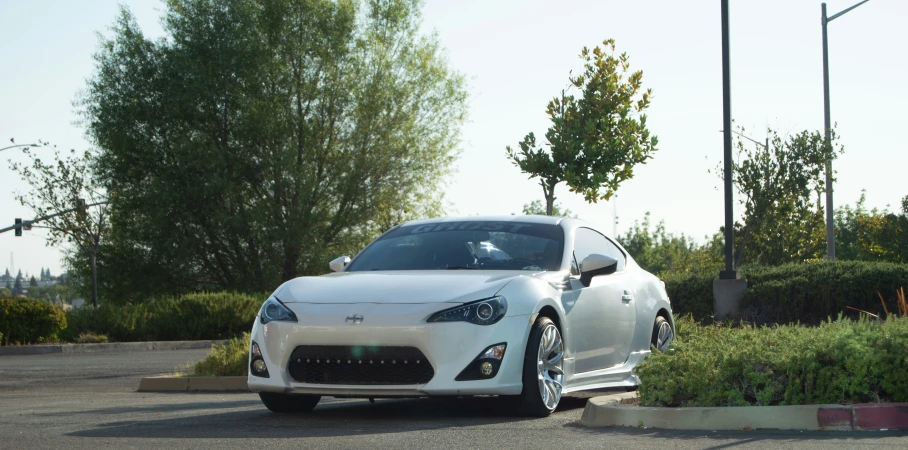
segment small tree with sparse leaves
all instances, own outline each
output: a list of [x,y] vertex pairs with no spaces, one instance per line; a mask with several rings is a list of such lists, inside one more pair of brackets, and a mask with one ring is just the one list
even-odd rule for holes
[[546,143],[537,143],[534,133],[529,133],[518,145],[518,150],[508,146],[506,150],[509,159],[531,178],[539,178],[546,202],[546,215],[553,215],[556,185],[565,181],[571,191],[582,195],[589,202],[594,203],[601,199],[608,200],[623,181],[632,178],[634,165],[645,163],[657,149],[657,138],[647,130],[645,111],[650,105],[651,90],[642,88],[642,71],[630,72],[629,58],[625,52],[616,56],[614,39],[603,41],[603,48],[582,49],[580,56],[584,63],[583,71],[579,75],[569,77],[572,88],[580,92],[578,96],[569,91],[549,101],[546,111],[552,124],[545,135]]

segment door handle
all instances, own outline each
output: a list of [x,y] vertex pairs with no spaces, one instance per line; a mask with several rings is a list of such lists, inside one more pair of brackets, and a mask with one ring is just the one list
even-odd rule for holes
[[621,296],[622,302],[627,303],[633,300],[633,295],[632,295],[626,291],[622,297]]

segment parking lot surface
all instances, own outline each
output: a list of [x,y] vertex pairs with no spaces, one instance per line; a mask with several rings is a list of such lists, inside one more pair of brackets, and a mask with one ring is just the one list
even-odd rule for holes
[[686,432],[631,428],[585,428],[578,424],[587,396],[566,397],[556,414],[540,420],[509,416],[493,398],[377,400],[346,400],[325,398],[311,415],[277,415],[265,410],[255,394],[173,393],[135,393],[139,377],[170,373],[204,356],[207,350],[181,350],[120,353],[62,354],[0,357],[0,449],[199,448],[205,449],[244,448],[619,448],[623,449],[670,448],[684,449],[767,448],[851,449],[856,448],[908,448],[908,432],[783,432],[763,430],[734,432]]

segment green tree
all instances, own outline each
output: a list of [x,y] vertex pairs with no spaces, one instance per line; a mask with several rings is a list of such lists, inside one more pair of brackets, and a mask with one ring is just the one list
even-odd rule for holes
[[15,296],[22,294],[23,287],[22,283],[23,281],[23,277],[20,269],[14,282],[12,289],[12,295]]
[[660,221],[653,229],[650,219],[650,213],[647,212],[642,222],[635,221],[632,227],[623,235],[619,237],[619,241],[641,267],[652,273],[659,274],[670,272],[712,272],[720,269],[723,263],[723,247],[721,234],[717,233],[700,246],[693,238],[682,234],[678,235],[666,232],[664,221]]
[[900,213],[895,213],[878,209],[867,210],[865,206],[866,195],[864,191],[853,209],[848,205],[836,211],[836,236],[837,258],[847,260],[884,261],[902,263],[908,263],[908,195],[903,198]]
[[109,191],[117,193],[112,204],[115,215],[109,245],[102,249],[104,270],[115,280],[107,294],[125,301],[141,293],[176,292],[208,288],[261,292],[297,275],[323,273],[330,258],[355,252],[381,231],[401,221],[440,212],[442,184],[455,157],[466,109],[465,80],[448,67],[437,37],[420,33],[420,0],[172,0],[166,3],[163,22],[166,39],[146,39],[125,8],[95,57],[97,70],[81,103],[91,136],[100,149],[98,168]]
[[96,261],[101,244],[110,224],[110,209],[107,205],[107,193],[93,170],[94,154],[90,152],[78,153],[73,149],[64,157],[54,146],[52,161],[47,163],[28,149],[22,151],[30,159],[30,163],[12,163],[11,166],[31,188],[29,192],[16,195],[21,204],[31,208],[37,218],[43,218],[40,224],[50,230],[50,237],[47,242],[47,246],[58,246],[63,243],[70,244],[69,255],[76,255],[76,259],[89,267],[91,278],[90,291],[93,305],[97,306],[97,278]]
[[38,282],[36,278],[33,276],[32,276],[29,281],[29,286],[32,287],[36,287],[38,286]]
[[563,207],[562,205],[558,204],[553,205],[553,208],[551,214],[547,214],[546,208],[540,200],[535,200],[529,203],[523,205],[522,214],[527,215],[549,215],[561,217],[567,217],[576,218],[576,215],[569,209]]
[[597,46],[592,50],[584,47],[579,56],[585,65],[579,75],[569,77],[572,88],[580,92],[579,96],[569,92],[551,100],[545,109],[551,124],[545,135],[546,143],[538,144],[534,133],[529,133],[518,145],[518,150],[508,146],[506,150],[509,159],[531,178],[539,178],[546,203],[546,214],[553,215],[556,185],[565,181],[572,192],[580,193],[589,203],[610,198],[624,180],[632,178],[634,165],[646,163],[656,150],[657,140],[647,129],[645,111],[650,105],[651,90],[642,91],[642,71],[630,72],[629,57],[624,53],[616,56],[614,39],[606,39],[602,48]]
[[[769,130],[771,136],[769,148],[759,145],[745,145],[741,139],[737,141],[738,157],[732,162],[734,183],[744,210],[742,223],[736,223],[736,267],[748,262],[772,265],[820,258],[825,252],[824,216],[820,198],[824,190],[824,171],[827,162],[835,158],[837,154],[832,145],[825,145],[823,133],[803,131],[783,140],[776,132]],[[717,171],[721,178],[722,172],[720,167]]]

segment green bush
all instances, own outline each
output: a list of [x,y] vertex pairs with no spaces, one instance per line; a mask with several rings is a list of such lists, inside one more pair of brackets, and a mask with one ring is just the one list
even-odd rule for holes
[[908,264],[855,261],[824,261],[811,263],[789,264],[772,267],[749,267],[743,272],[749,286],[742,299],[741,310],[744,318],[757,323],[817,323],[842,313],[855,317],[858,313],[847,309],[848,306],[878,314],[884,313],[877,291],[884,295],[891,310],[895,310],[896,289],[908,285]]
[[698,320],[705,320],[713,316],[713,294],[712,289],[713,281],[719,273],[707,272],[709,273],[664,273],[662,277],[672,306],[673,312],[676,316],[691,314]]
[[240,337],[231,339],[223,345],[213,345],[211,351],[205,358],[194,365],[192,369],[192,376],[245,376],[248,372],[249,349],[250,337],[249,333],[245,332]]
[[794,325],[732,328],[715,325],[699,326],[690,317],[678,321],[678,335],[672,351],[652,354],[636,371],[642,382],[639,392],[641,404],[651,406],[690,407],[742,406],[751,405],[827,404],[889,401],[894,402],[908,402],[908,318],[891,319],[882,323],[865,319],[854,321],[847,319],[823,323],[816,327]]
[[23,344],[39,343],[57,340],[68,324],[63,310],[49,303],[40,300],[16,298],[0,298],[0,331],[3,337],[3,345],[8,343]]
[[[908,265],[882,262],[847,261],[824,261],[805,263],[794,263],[771,267],[747,266],[741,270],[741,277],[748,281],[748,287],[741,302],[741,313],[744,320],[758,324],[791,323],[797,322],[815,324],[841,313],[855,318],[860,314],[845,307],[849,306],[877,314],[883,314],[883,309],[877,291],[885,296],[890,311],[896,310],[896,290],[902,286],[908,286]],[[675,315],[692,314],[696,320],[703,321],[711,318],[713,301],[712,284],[718,273],[714,272],[694,273],[667,273],[662,275]]]
[[79,344],[98,343],[108,343],[109,339],[106,335],[102,334],[96,334],[89,332],[85,332],[87,333],[82,333],[74,339],[74,342]]
[[69,313],[69,327],[66,334],[70,340],[83,333],[103,333],[114,341],[195,340],[232,338],[250,329],[255,316],[265,297],[236,293],[221,292],[192,294],[153,300],[135,304],[115,305],[103,304],[96,309],[84,308]]

